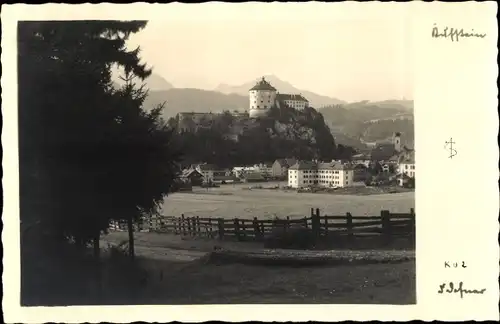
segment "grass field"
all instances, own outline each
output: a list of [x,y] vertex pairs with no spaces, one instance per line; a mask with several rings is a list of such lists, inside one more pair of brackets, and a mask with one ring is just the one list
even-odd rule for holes
[[251,266],[238,264],[224,265],[198,265],[185,268],[169,275],[162,283],[156,284],[154,290],[147,294],[151,299],[143,303],[162,304],[245,304],[249,303],[260,304],[304,303],[341,304],[416,304],[415,279],[415,262],[408,262],[400,264],[391,264],[327,267],[305,267],[301,268],[279,267]]
[[[365,215],[374,216],[379,215],[381,210],[385,209],[395,213],[404,213],[415,207],[415,193],[411,192],[363,196],[351,195],[338,195],[289,192],[262,189],[248,190],[249,184],[239,184],[233,185],[229,184],[216,188],[203,189],[195,188],[193,193],[175,193],[169,196],[165,200],[162,213],[167,216],[179,216],[183,214],[187,216],[234,218],[271,218],[275,216],[282,217],[290,216],[292,218],[303,217],[310,214],[310,208],[320,208],[321,215],[343,215],[348,211],[354,216],[361,216]],[[273,184],[265,183],[266,187]]]
[[[299,267],[251,265],[234,263],[220,264],[203,261],[206,252],[211,251],[214,244],[227,248],[235,249],[243,253],[253,250],[252,244],[233,242],[212,242],[200,240],[185,240],[178,236],[165,234],[136,233],[136,251],[139,262],[148,273],[148,285],[133,294],[134,301],[128,299],[124,293],[119,299],[115,294],[107,301],[112,303],[169,304],[227,304],[302,303],[385,304],[416,304],[415,277],[415,261],[382,264],[323,266],[303,266]],[[116,243],[126,239],[126,233],[112,233],[105,238],[106,241]]]

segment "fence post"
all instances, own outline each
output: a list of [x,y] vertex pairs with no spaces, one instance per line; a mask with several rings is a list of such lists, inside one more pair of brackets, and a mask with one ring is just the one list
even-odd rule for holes
[[320,224],[319,217],[319,207],[318,209],[317,207],[315,215],[313,212],[312,215],[312,229],[314,238],[316,239],[318,238],[320,234],[320,230],[319,226]]
[[196,217],[192,216],[191,219],[191,236],[195,236],[197,231],[196,226]]
[[199,236],[201,236],[201,229],[200,220],[199,216],[196,216],[197,230]]
[[348,239],[352,239],[353,237],[353,221],[352,214],[348,212],[346,214],[346,223]]
[[211,218],[212,220],[211,216],[208,220],[207,236],[211,238],[213,238],[212,227],[212,223]]
[[235,234],[237,238],[238,241],[240,241],[240,235],[239,222],[238,218],[235,218],[234,221]]
[[181,214],[181,219],[182,233],[185,237],[186,234],[186,229],[185,218],[184,214]]
[[324,217],[324,222],[325,232],[325,236],[329,235],[328,234],[328,220],[327,215],[322,216]]
[[246,225],[245,220],[241,220],[241,227],[240,227],[242,230],[243,241],[244,239],[246,242],[247,235],[246,230],[247,226]]
[[306,216],[303,218],[304,226],[307,230],[308,226],[307,217]]
[[224,239],[224,220],[222,218],[218,218],[218,229],[219,239],[222,240]]
[[392,236],[390,213],[388,210],[382,210],[381,212],[382,226],[382,230],[385,242],[386,243],[390,243]]
[[149,231],[150,233],[153,227],[153,220],[152,215],[149,220]]
[[321,223],[320,212],[319,208],[316,208],[316,212],[315,217],[317,231],[316,235],[318,238],[321,234]]
[[410,210],[411,226],[411,230],[410,237],[412,242],[414,243],[415,241],[416,229],[415,231],[416,226],[415,213],[414,208],[411,208]]
[[257,218],[258,217],[254,217],[253,222],[253,227],[255,239],[256,240],[260,238],[260,231],[259,224]]

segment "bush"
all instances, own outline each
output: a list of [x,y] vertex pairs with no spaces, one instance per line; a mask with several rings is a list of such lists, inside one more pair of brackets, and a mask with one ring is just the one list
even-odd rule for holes
[[302,226],[294,226],[287,228],[283,227],[285,226],[276,225],[273,229],[271,233],[266,237],[265,242],[265,247],[268,248],[298,249],[311,249],[315,246],[314,242],[314,238],[311,230]]

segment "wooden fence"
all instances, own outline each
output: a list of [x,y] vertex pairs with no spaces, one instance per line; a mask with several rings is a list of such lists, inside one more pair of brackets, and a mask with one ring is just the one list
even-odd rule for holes
[[[283,219],[241,219],[237,218],[231,219],[216,218],[186,217],[182,214],[180,217],[168,216],[152,217],[147,221],[141,224],[136,224],[135,231],[144,231],[164,233],[170,233],[187,236],[202,236],[221,240],[232,239],[243,241],[263,240],[269,234],[277,229],[285,231],[297,227],[309,229],[315,237],[339,236],[352,237],[383,236],[390,240],[396,237],[413,237],[415,233],[415,214],[412,208],[409,213],[391,213],[386,210],[382,210],[379,216],[354,216],[349,213],[339,216],[320,215],[320,210],[311,208],[311,216],[295,219],[288,218]],[[111,228],[117,230],[126,230],[126,223],[115,224]]]

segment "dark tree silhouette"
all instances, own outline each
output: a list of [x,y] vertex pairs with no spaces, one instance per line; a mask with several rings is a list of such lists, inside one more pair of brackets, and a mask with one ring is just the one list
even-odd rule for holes
[[52,242],[59,247],[69,240],[82,247],[93,240],[98,253],[98,239],[101,231],[106,230],[111,219],[134,219],[144,212],[154,212],[168,192],[175,176],[177,155],[170,144],[171,132],[160,117],[161,106],[147,113],[141,109],[147,92],[143,89],[136,89],[132,80],[119,90],[112,88],[111,69],[116,64],[124,69],[125,75],[144,79],[152,73],[139,59],[140,49],[128,50],[125,45],[130,35],[138,32],[146,26],[146,21],[49,21],[44,22],[20,22],[18,26],[19,149],[20,187],[21,248],[42,248]]

